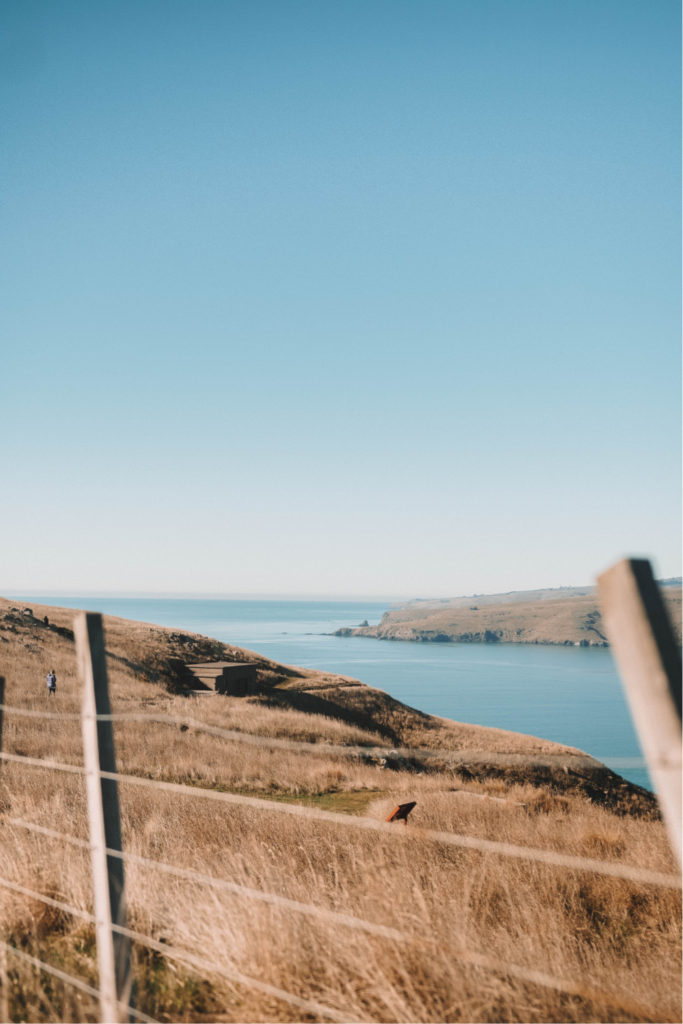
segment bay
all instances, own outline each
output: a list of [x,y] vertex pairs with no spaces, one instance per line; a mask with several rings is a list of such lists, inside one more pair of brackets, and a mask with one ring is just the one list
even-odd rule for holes
[[279,662],[351,676],[383,690],[399,700],[428,713],[464,722],[518,731],[580,748],[636,784],[652,788],[610,649],[503,644],[433,644],[328,635],[341,627],[377,622],[388,605],[370,601],[325,601],[230,599],[12,595],[17,600],[92,610],[125,618],[196,632],[251,650]]

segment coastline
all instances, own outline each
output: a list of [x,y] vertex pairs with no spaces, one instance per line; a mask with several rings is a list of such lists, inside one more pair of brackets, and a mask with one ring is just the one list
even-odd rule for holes
[[[253,665],[258,682],[252,698],[267,708],[284,708],[343,722],[350,727],[368,729],[382,736],[387,746],[387,766],[421,773],[436,770],[457,771],[467,779],[498,780],[506,785],[534,785],[565,793],[579,793],[616,812],[658,818],[655,795],[612,770],[603,762],[578,747],[530,733],[430,714],[352,676],[277,662],[261,654],[203,634],[105,615],[104,620],[110,673],[115,677],[125,667],[125,687],[146,690],[154,701],[163,696],[193,697],[196,681],[188,670],[189,663],[235,661]],[[0,597],[0,639],[14,655],[26,678],[41,678],[43,663],[56,663],[58,678],[75,682],[73,609],[36,603],[29,610]],[[224,705],[217,696],[216,713]]]
[[[476,595],[440,601],[413,601],[386,611],[378,624],[373,626],[366,624],[338,629],[334,635],[341,637],[367,637],[384,640],[411,641],[420,643],[503,644],[606,648],[609,644],[594,588],[566,588],[560,591],[513,592],[497,595]],[[681,643],[681,584],[677,579],[661,584],[661,590],[677,640]]]

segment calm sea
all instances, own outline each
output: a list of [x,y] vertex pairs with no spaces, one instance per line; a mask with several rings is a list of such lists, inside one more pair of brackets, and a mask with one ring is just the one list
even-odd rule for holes
[[197,632],[252,650],[277,661],[352,676],[426,712],[460,721],[517,731],[575,746],[594,756],[631,781],[652,788],[609,649],[486,644],[459,645],[380,641],[368,638],[340,638],[327,635],[339,627],[378,622],[387,604],[358,601],[255,600],[37,596],[13,595],[17,600],[87,609],[126,618]]

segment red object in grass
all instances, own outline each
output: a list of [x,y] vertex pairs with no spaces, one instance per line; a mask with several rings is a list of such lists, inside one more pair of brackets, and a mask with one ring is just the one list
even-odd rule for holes
[[416,801],[410,802],[398,805],[396,807],[391,813],[386,820],[387,822],[402,821],[406,826],[408,816],[416,805]]

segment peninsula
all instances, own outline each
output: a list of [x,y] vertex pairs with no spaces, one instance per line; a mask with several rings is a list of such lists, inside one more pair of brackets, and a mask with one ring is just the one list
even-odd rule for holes
[[[415,600],[393,607],[384,614],[378,624],[342,628],[336,631],[337,636],[362,636],[380,639],[424,642],[493,643],[497,642],[592,647],[609,647],[594,586],[509,592],[489,595],[474,595],[432,600]],[[681,578],[660,581],[662,592],[676,636],[681,641]]]

